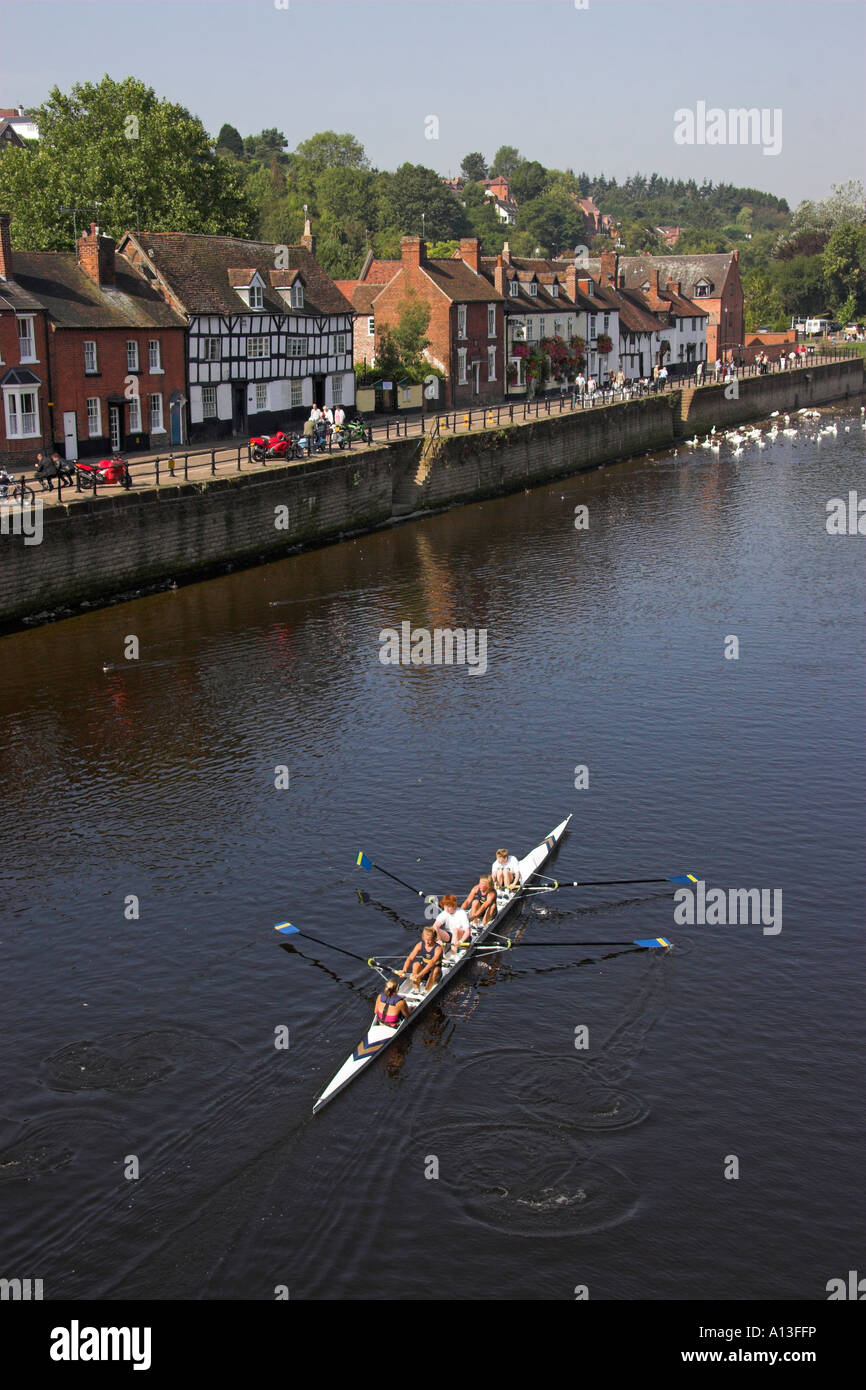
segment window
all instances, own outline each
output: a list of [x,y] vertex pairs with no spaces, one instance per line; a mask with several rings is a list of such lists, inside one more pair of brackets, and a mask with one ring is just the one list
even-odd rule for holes
[[554,321],[554,336],[561,336],[562,332],[562,322],[559,318]]
[[259,310],[263,308],[263,291],[261,285],[251,285],[249,291],[249,308]]
[[304,306],[304,289],[303,285],[300,281],[296,281],[291,290],[291,305],[295,308],[300,308]]
[[290,337],[288,340],[288,356],[292,358],[301,358],[307,356],[307,337]]
[[162,394],[152,394],[150,397],[150,415],[151,423],[150,425],[151,433],[157,433],[164,432],[163,415],[163,399]]
[[150,373],[162,373],[161,352],[160,340],[149,340],[148,350],[149,354],[149,369]]
[[87,398],[87,407],[88,435],[92,438],[101,436],[102,432],[101,421],[101,403],[100,398]]
[[217,391],[215,386],[202,386],[202,408],[203,418],[216,418],[217,414]]
[[40,433],[37,392],[30,390],[4,388],[6,419],[6,430],[7,438],[39,437]]
[[85,340],[83,345],[84,353],[84,362],[85,374],[96,374],[98,371],[97,346],[95,341],[91,340]]
[[538,289],[537,282],[533,280],[529,285],[529,293],[531,297],[537,297]]
[[695,287],[695,297],[709,297],[711,288],[710,283],[704,280],[697,283]]
[[467,335],[467,307],[465,304],[457,305],[457,336],[464,339]]
[[201,354],[202,360],[209,362],[216,362],[220,360],[221,356],[221,341],[219,337],[206,337],[201,340]]
[[19,353],[21,362],[37,360],[35,354],[34,327],[34,319],[30,317],[18,317],[17,322]]
[[127,368],[127,372],[137,372],[139,369],[139,352],[138,343],[133,340],[128,340],[126,344]]
[[597,335],[597,315],[590,315],[590,337],[594,339]]
[[343,403],[343,375],[334,375],[332,378],[332,399],[335,406]]
[[346,334],[338,334],[336,337],[336,345],[335,350],[338,355],[345,354],[347,350],[346,343]]
[[496,337],[496,308],[495,304],[489,304],[487,312],[488,321],[487,324],[487,337]]
[[303,389],[301,381],[293,381],[291,385],[291,408],[297,408],[303,406]]
[[269,354],[269,339],[262,335],[254,336],[246,339],[247,355],[247,359],[265,359]]
[[257,383],[255,387],[255,407],[256,411],[263,411],[267,409],[267,383]]
[[553,298],[557,298],[559,293],[559,289],[558,282],[554,281],[551,287],[551,294]]
[[527,339],[530,341],[534,341],[536,336],[535,321],[532,317],[527,317]]
[[467,349],[463,348],[458,348],[458,379],[460,383],[466,383],[467,379]]
[[610,319],[610,315],[606,313],[603,317],[603,331],[605,334],[609,334]]
[[570,340],[573,335],[573,318],[569,317],[567,320],[567,332],[566,337]]
[[370,316],[368,319],[367,333],[370,338],[374,337],[375,324],[375,320],[374,316]]
[[140,397],[134,395],[129,402],[129,429],[130,433],[136,433],[140,432],[142,428],[141,415],[141,404]]
[[511,297],[518,297],[519,293],[519,282],[515,279],[509,283],[509,292]]
[[496,347],[489,347],[487,355],[488,359],[488,381],[496,381]]

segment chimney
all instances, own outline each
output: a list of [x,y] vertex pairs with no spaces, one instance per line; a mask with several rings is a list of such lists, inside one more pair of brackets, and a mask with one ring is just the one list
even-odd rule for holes
[[575,265],[571,264],[566,267],[565,278],[566,289],[569,298],[574,302],[577,291],[577,271]]
[[315,239],[312,233],[310,217],[305,217],[304,230],[301,240],[301,245],[304,247],[313,255],[315,254]]
[[24,117],[25,113],[25,109],[23,104],[19,103],[18,108],[17,107],[19,117]]
[[13,275],[13,265],[10,226],[10,213],[0,213],[0,280],[10,280]]
[[494,272],[494,286],[498,293],[506,298],[507,282],[503,262],[503,257],[501,253],[497,255],[496,266]]
[[422,265],[426,260],[426,243],[418,236],[402,236],[401,241],[401,259],[404,267]]
[[601,253],[601,272],[600,279],[602,285],[611,285],[616,286],[617,282],[618,260],[618,256],[616,252],[611,250],[603,250]]
[[666,289],[669,293],[673,293],[677,295],[681,295],[681,281],[674,281],[669,278],[666,283]]
[[90,234],[82,234],[78,241],[78,261],[83,271],[100,287],[115,285],[115,240],[101,234],[96,224],[91,224]]
[[480,274],[480,261],[479,242],[478,238],[461,238],[459,250],[461,260],[473,270],[476,274]]
[[504,264],[511,265],[511,256],[509,243],[507,239],[503,244],[502,255]]

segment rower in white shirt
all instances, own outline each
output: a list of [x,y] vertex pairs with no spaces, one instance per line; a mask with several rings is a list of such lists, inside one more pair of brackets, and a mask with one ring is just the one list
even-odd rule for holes
[[468,913],[458,906],[458,900],[455,894],[446,894],[439,900],[442,910],[433,923],[440,941],[444,944],[450,944],[451,952],[456,954],[469,944],[471,928]]
[[499,890],[508,890],[512,891],[518,886],[520,877],[519,865],[515,856],[509,854],[506,848],[497,849],[495,860],[492,865],[491,873],[495,887]]

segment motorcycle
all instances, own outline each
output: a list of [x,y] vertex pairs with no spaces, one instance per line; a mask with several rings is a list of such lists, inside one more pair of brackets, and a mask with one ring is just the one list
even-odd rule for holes
[[251,438],[250,443],[250,450],[251,458],[256,462],[261,463],[272,458],[290,459],[296,456],[297,436],[283,431],[279,431],[271,436],[262,436]]
[[364,421],[359,417],[349,421],[345,421],[334,430],[333,438],[339,449],[343,449],[357,443],[364,443],[367,439],[367,430]]
[[102,459],[95,463],[75,462],[75,476],[78,487],[82,490],[91,489],[95,491],[98,485],[118,485],[128,489],[133,485],[128,463],[125,459],[118,456],[107,459]]

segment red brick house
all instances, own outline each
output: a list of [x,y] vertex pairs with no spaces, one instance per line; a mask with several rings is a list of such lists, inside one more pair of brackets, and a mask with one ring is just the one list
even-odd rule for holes
[[38,450],[44,451],[50,438],[48,418],[49,387],[45,313],[41,302],[15,279],[8,214],[0,214],[0,398],[0,461],[5,465],[32,463]]
[[[393,275],[370,300],[370,316],[374,318],[377,332],[387,325],[397,325],[403,303],[414,293],[430,306],[430,319],[426,334],[430,344],[424,356],[445,375],[444,399],[437,403],[447,409],[501,400],[505,394],[504,327],[504,298],[482,273],[478,238],[462,238],[457,258],[427,258],[426,243],[416,236],[404,236],[401,242],[401,261],[389,263],[394,269]],[[350,282],[353,297],[356,287],[370,282],[362,276],[357,282]]]
[[144,275],[115,250],[115,242],[94,227],[78,240],[78,253],[14,251],[15,282],[41,307],[46,319],[50,395],[47,439],[67,459],[147,448],[159,449],[179,445],[186,439],[185,320],[158,295]]

